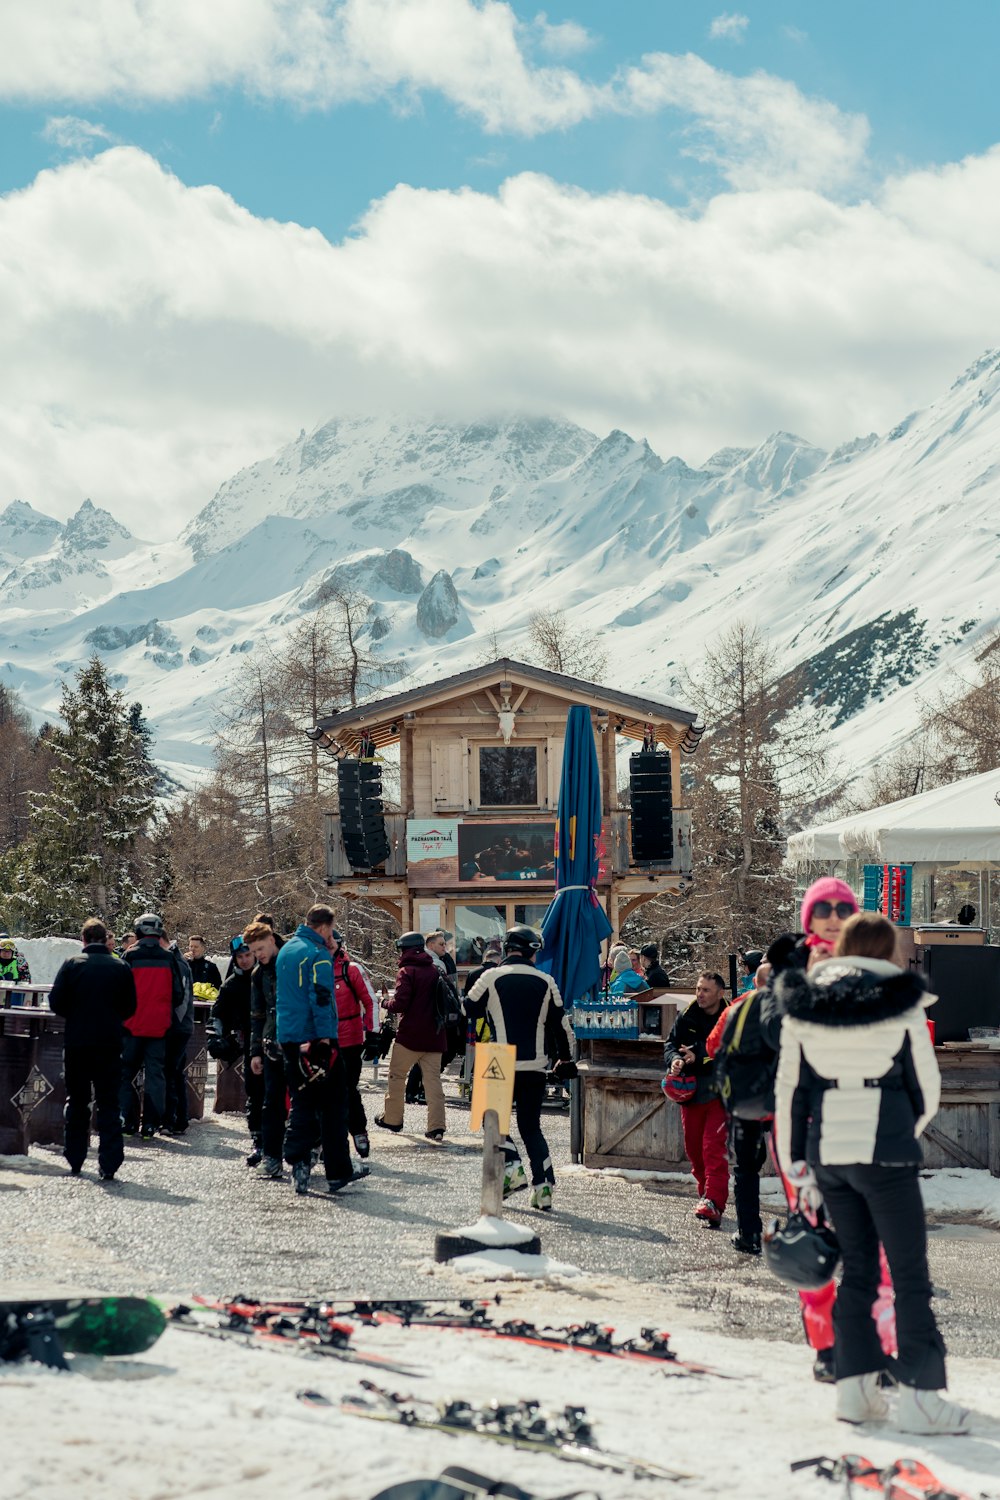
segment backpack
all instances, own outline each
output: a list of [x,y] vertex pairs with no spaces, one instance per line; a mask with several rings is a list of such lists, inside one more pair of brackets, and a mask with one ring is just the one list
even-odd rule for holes
[[437,982],[434,996],[435,1018],[438,1029],[457,1026],[462,1018],[462,1009],[455,987],[445,975],[438,971],[436,977]]
[[764,1041],[760,1026],[760,991],[753,991],[727,1018],[715,1064],[715,1081],[719,1096],[728,1114],[740,1119],[760,1120],[774,1113],[774,1083],[777,1066],[777,1053]]

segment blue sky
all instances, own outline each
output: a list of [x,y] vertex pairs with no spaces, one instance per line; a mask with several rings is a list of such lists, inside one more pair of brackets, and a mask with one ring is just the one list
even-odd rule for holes
[[[62,161],[67,153],[43,134],[48,119],[72,113],[104,127],[113,139],[143,148],[188,184],[216,183],[255,214],[317,227],[332,240],[344,235],[370,204],[401,182],[434,189],[470,186],[489,193],[515,172],[536,171],[598,193],[622,189],[680,203],[716,189],[717,173],[682,156],[684,116],[676,110],[641,119],[605,116],[530,136],[511,130],[485,131],[476,119],[430,91],[408,104],[398,99],[305,108],[285,100],[253,100],[240,88],[212,87],[167,105],[155,101],[77,100],[70,78],[64,94],[0,107],[0,186],[5,190],[27,186],[40,170]],[[948,8],[932,0],[841,0],[835,7],[793,0],[731,8],[682,0],[549,0],[543,12],[552,26],[571,22],[585,29],[591,43],[561,59],[584,77],[600,83],[649,52],[695,53],[715,66],[743,76],[759,69],[794,83],[805,94],[825,98],[847,113],[864,113],[872,126],[870,161],[877,171],[953,161],[994,144],[1000,134],[996,107],[996,60],[1000,52],[1000,7],[991,0],[967,0]],[[712,21],[728,15],[747,19],[722,36],[711,36]],[[537,6],[518,0],[511,7],[527,28],[538,14]]]
[[994,106],[1000,11],[994,0],[867,0],[826,5],[785,0],[731,7],[685,0],[550,0],[543,11],[521,0],[80,0],[0,6],[0,507],[18,497],[65,517],[87,496],[134,521],[141,534],[171,536],[239,469],[340,412],[478,419],[512,411],[571,418],[600,436],[617,426],[695,464],[724,444],[753,445],[784,429],[828,448],[893,424],[941,394],[988,346],[1000,343],[1000,127]]

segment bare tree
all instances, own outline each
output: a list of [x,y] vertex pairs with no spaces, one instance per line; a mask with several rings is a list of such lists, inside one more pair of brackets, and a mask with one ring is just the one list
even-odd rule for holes
[[608,672],[608,659],[599,633],[572,629],[562,609],[537,610],[530,616],[528,630],[528,660],[547,669],[597,682]]

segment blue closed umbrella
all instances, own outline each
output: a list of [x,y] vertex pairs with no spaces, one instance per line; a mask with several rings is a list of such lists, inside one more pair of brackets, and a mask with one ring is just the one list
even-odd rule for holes
[[596,998],[601,979],[599,947],[613,929],[596,895],[602,815],[599,767],[589,709],[576,704],[568,711],[556,824],[556,894],[542,921],[543,947],[536,964],[554,977],[567,1008],[586,998]]

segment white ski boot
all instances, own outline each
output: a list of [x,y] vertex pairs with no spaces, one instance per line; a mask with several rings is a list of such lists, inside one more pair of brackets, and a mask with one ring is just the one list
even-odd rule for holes
[[872,1372],[836,1380],[835,1414],[838,1420],[854,1424],[885,1421],[889,1412],[889,1403],[879,1387],[879,1372]]
[[528,1182],[523,1165],[520,1159],[509,1163],[505,1168],[502,1193],[504,1200],[514,1193],[527,1188]]
[[940,1392],[901,1385],[895,1426],[901,1431],[921,1435],[967,1434],[971,1429],[972,1414],[969,1410],[945,1399]]

